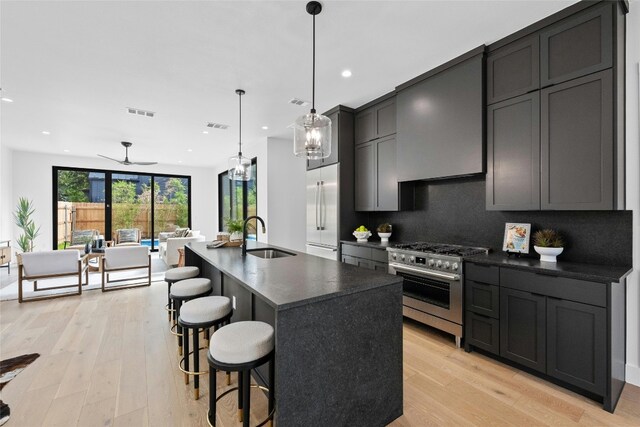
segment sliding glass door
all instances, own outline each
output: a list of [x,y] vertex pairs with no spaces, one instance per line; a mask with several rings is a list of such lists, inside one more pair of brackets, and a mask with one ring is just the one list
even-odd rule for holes
[[189,176],[175,176],[73,168],[53,167],[53,191],[54,195],[53,218],[53,248],[63,249],[72,245],[75,236],[84,236],[93,230],[107,240],[113,240],[115,231],[121,229],[138,229],[141,235],[141,244],[150,246],[152,250],[157,250],[159,233],[191,226],[191,207],[190,192],[191,180]]

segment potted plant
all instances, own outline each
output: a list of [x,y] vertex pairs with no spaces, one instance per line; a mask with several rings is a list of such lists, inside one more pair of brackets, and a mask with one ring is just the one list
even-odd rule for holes
[[225,225],[227,230],[230,234],[230,241],[238,240],[242,240],[242,234],[244,221],[243,219],[239,219],[225,218]]
[[560,234],[554,230],[550,229],[536,231],[533,236],[535,251],[541,256],[540,260],[544,262],[557,262],[557,256],[563,252],[564,241]]
[[383,223],[378,226],[377,229],[378,236],[380,237],[381,241],[381,243],[388,243],[390,237],[392,233],[392,225],[388,223]]
[[[23,232],[17,239],[18,246],[23,253],[32,252],[34,248],[34,241],[39,234],[40,227],[36,227],[32,217],[35,211],[33,204],[29,199],[21,197],[14,213],[14,219],[16,224]],[[19,260],[21,254],[17,254]]]

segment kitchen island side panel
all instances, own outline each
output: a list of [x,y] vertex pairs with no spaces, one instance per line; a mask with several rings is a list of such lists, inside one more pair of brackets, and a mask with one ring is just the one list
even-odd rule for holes
[[283,426],[384,426],[403,414],[402,336],[402,291],[400,283],[371,290],[276,312],[276,424]]

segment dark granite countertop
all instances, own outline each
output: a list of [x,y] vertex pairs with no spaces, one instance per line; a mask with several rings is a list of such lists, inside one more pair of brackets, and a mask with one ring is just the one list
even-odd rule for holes
[[559,261],[555,263],[542,262],[538,259],[532,258],[510,258],[501,253],[491,253],[487,255],[479,255],[471,257],[465,259],[465,261],[480,264],[500,266],[521,270],[557,276],[596,282],[607,283],[618,282],[628,275],[632,270],[632,266],[618,266],[568,262]]
[[264,259],[249,254],[243,259],[240,248],[229,248],[207,249],[206,242],[193,242],[186,245],[205,261],[217,268],[223,273],[236,279],[277,310],[285,309],[390,285],[401,284],[402,278],[389,274],[377,272],[283,248],[258,242],[247,242],[248,249],[259,248],[275,248],[295,254],[294,256],[272,259]]
[[387,247],[392,247],[401,242],[395,242],[381,243],[380,241],[376,241],[358,242],[355,240],[342,240],[339,242],[352,245],[367,247],[370,247],[376,249],[381,249],[386,250]]

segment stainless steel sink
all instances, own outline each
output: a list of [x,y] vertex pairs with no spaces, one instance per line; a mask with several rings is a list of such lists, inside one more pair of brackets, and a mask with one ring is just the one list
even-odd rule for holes
[[247,254],[259,257],[265,259],[269,259],[282,258],[291,256],[295,256],[296,254],[276,249],[270,248],[262,248],[258,249],[248,249]]

